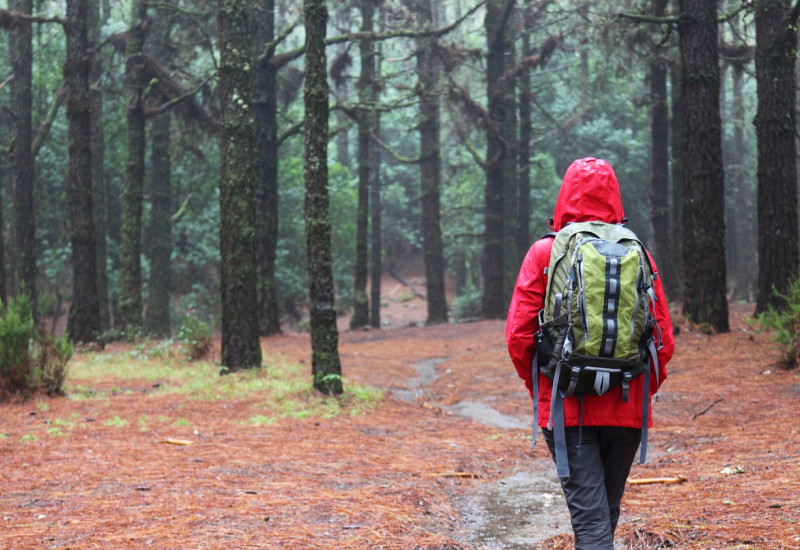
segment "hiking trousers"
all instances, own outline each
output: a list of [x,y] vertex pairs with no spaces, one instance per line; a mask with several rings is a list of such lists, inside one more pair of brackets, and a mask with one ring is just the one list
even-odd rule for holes
[[[631,428],[586,426],[581,428],[566,428],[566,438],[569,467],[569,477],[560,481],[570,513],[575,540],[575,550],[614,550],[614,535],[620,514],[620,504],[631,467],[641,440],[641,430]],[[552,430],[542,429],[543,434],[554,461],[555,449]]]

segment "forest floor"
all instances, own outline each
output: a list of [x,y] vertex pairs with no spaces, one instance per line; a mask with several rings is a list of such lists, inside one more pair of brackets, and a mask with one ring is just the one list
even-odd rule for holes
[[[0,549],[62,548],[81,549],[372,549],[485,550],[572,547],[568,519],[545,444],[530,450],[530,400],[508,359],[501,320],[472,323],[341,332],[340,350],[346,384],[368,384],[384,390],[384,397],[365,409],[351,408],[334,417],[293,415],[258,423],[259,397],[202,400],[158,390],[165,380],[100,377],[71,380],[68,398],[39,398],[0,405]],[[655,410],[648,463],[634,466],[631,479],[686,478],[680,483],[631,484],[625,492],[617,548],[762,549],[800,549],[800,440],[799,427],[800,372],[776,369],[770,341],[746,323],[752,304],[731,307],[732,332],[708,336],[679,321],[675,355]],[[310,370],[309,335],[286,334],[262,340],[265,357],[297,361]],[[81,352],[77,362],[98,352]]]

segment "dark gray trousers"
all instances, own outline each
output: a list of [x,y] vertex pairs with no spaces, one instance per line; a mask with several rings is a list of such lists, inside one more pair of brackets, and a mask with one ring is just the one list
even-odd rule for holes
[[[576,550],[614,550],[613,539],[620,513],[620,504],[631,467],[641,440],[641,429],[587,426],[582,428],[566,428],[566,437],[569,466],[569,477],[560,481],[570,512]],[[555,461],[555,449],[552,430],[542,429],[543,434],[551,454]],[[579,432],[582,440],[578,446]]]

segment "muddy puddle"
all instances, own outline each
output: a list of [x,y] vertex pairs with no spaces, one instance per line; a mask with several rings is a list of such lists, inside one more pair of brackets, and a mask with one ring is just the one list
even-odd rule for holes
[[[477,485],[470,493],[459,496],[455,501],[465,533],[466,542],[476,546],[480,550],[530,550],[542,542],[556,535],[571,532],[569,514],[554,468],[550,462],[532,460],[529,469],[521,470],[503,479]],[[530,429],[530,420],[505,415],[495,410],[487,403],[472,401],[463,401],[451,406],[439,405],[454,414],[501,429]],[[426,387],[437,380],[437,366],[443,359],[429,359],[413,365],[417,375],[414,379],[408,380],[405,388],[392,390],[394,394],[407,401],[417,401],[425,398],[427,391]]]

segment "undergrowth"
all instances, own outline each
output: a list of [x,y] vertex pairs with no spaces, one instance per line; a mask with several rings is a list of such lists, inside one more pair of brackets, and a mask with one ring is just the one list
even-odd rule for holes
[[40,390],[50,394],[63,394],[69,364],[74,348],[66,335],[61,338],[54,339],[42,329],[36,327],[31,312],[29,301],[25,297],[9,299],[9,303],[0,307],[0,398],[16,395],[28,397]]
[[326,418],[344,414],[357,415],[374,407],[383,397],[381,390],[372,387],[345,383],[343,396],[337,397],[324,396],[313,389],[309,369],[284,357],[267,358],[268,365],[261,368],[241,370],[224,376],[219,376],[219,366],[209,361],[188,362],[180,351],[171,354],[158,345],[150,349],[140,345],[121,352],[108,352],[88,354],[75,359],[71,369],[71,377],[81,382],[69,397],[80,399],[101,397],[101,393],[87,388],[93,379],[112,378],[118,386],[127,380],[146,380],[154,390],[151,395],[175,395],[203,401],[232,400],[255,400],[254,407],[264,418]]
[[758,321],[759,326],[768,331],[780,354],[778,362],[780,366],[786,369],[791,369],[797,367],[800,360],[800,277],[796,277],[791,282],[786,294],[776,292],[776,296],[784,302],[785,306],[779,309],[770,306],[767,312],[759,314]]

